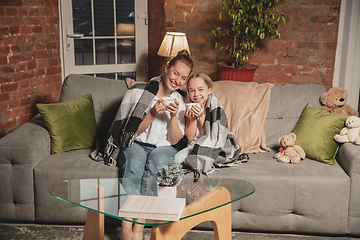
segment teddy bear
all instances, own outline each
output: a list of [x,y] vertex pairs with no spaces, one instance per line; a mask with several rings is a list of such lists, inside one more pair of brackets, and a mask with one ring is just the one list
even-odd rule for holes
[[336,134],[334,137],[334,140],[340,143],[352,142],[353,143],[357,145],[360,145],[360,118],[355,116],[351,116],[347,118],[345,122],[345,126],[340,132],[340,134]]
[[320,98],[320,102],[322,105],[321,110],[323,110],[330,113],[348,115],[354,116],[358,116],[358,112],[353,108],[350,105],[346,104],[348,96],[346,90],[339,87],[335,87],[331,88],[326,92],[322,94]]
[[291,163],[295,164],[300,162],[300,160],[305,158],[305,156],[306,156],[304,151],[299,145],[295,145],[296,138],[296,134],[294,133],[290,133],[290,134],[283,136],[280,137],[279,140],[280,147],[279,152],[275,154],[274,158],[278,160],[279,162],[284,163]]

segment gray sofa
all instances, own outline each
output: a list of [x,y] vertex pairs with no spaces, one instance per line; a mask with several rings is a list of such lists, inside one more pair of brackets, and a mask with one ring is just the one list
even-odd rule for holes
[[[360,235],[360,146],[347,143],[341,146],[336,157],[336,164],[333,166],[309,159],[305,159],[298,164],[281,164],[272,159],[278,148],[278,137],[290,133],[296,124],[306,103],[319,107],[319,96],[327,90],[321,85],[296,85],[276,86],[272,88],[270,104],[265,123],[266,139],[267,144],[272,150],[266,153],[251,154],[248,162],[237,167],[225,168],[212,174],[211,177],[238,178],[252,183],[256,189],[254,194],[233,204],[232,223],[233,229],[254,231],[321,234]],[[0,222],[77,223],[84,223],[86,218],[86,210],[58,200],[47,193],[50,186],[59,181],[76,178],[119,177],[118,167],[110,167],[97,163],[89,158],[92,149],[84,149],[50,155],[50,138],[44,122],[39,115],[0,140]],[[100,141],[104,141],[109,128],[123,96],[127,89],[125,82],[80,75],[69,75],[64,81],[61,96],[61,102],[72,100],[91,93],[93,97]],[[211,224],[205,223],[201,227],[212,228]]]

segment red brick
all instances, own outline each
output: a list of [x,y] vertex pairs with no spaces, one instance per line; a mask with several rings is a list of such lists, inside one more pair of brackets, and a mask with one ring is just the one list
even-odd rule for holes
[[31,105],[31,98],[30,97],[26,97],[26,98],[21,99],[20,104],[20,106],[24,107],[23,106]]
[[268,65],[267,68],[267,72],[270,73],[281,73],[282,71],[282,66],[278,65]]
[[18,122],[20,126],[21,125],[25,123],[31,119],[31,116],[30,115],[24,115],[26,116],[21,116],[18,118]]
[[31,60],[33,61],[29,61],[27,64],[27,69],[30,70],[37,68],[37,64],[36,60]]
[[9,58],[9,62],[12,63],[16,63],[20,62],[29,61],[32,59],[31,54],[32,53],[25,53],[21,55],[14,55]]
[[[29,79],[33,77],[34,77],[34,72],[32,71],[25,71],[23,72],[19,72],[13,75],[13,80],[16,81],[20,81],[25,79]],[[21,87],[20,88],[21,90]]]
[[337,39],[337,34],[335,33],[329,32],[325,32],[327,33],[319,33],[318,36],[318,40],[331,41],[336,41]]
[[11,50],[13,53],[17,53],[21,51],[21,49],[19,45],[13,45],[11,46]]
[[7,103],[3,102],[0,102],[0,113],[5,112],[6,112],[8,108],[7,105],[8,107]]
[[14,71],[14,67],[11,65],[3,65],[5,66],[0,66],[0,73],[6,73],[4,74],[9,73],[13,73]]
[[52,53],[51,50],[46,50],[42,51],[37,51],[33,52],[33,55],[34,59],[41,58],[47,58],[52,57]]
[[290,41],[286,41],[276,40],[278,41],[273,41],[271,42],[271,46],[275,48],[289,48],[293,47],[294,43],[295,42]]
[[325,49],[328,50],[336,50],[337,44],[337,42],[325,42],[324,45]]
[[17,63],[15,66],[15,71],[18,72],[25,71],[26,69],[26,63],[24,62],[20,62],[22,63]]
[[326,23],[310,23],[310,27],[309,29],[310,31],[319,32],[324,30],[326,26]]
[[42,30],[42,26],[34,26],[32,30],[33,33],[42,33],[43,31]]
[[22,116],[26,114],[26,109],[24,108],[15,108],[17,109],[12,109],[9,111],[5,113],[5,116],[9,119],[11,119]]
[[7,56],[0,56],[0,65],[3,65],[8,63],[7,58]]
[[18,99],[14,99],[16,100],[10,100],[8,103],[8,105],[9,109],[13,109],[19,107],[20,105],[20,100]]
[[310,21],[312,22],[319,23],[334,23],[338,22],[338,17],[334,16],[315,16],[317,17],[312,17]]
[[8,46],[0,46],[0,55],[6,55],[10,53],[10,47]]
[[263,75],[261,78],[261,79],[263,82],[280,83],[290,83],[291,79],[289,76],[285,75]]
[[61,73],[61,71],[60,67],[56,66],[58,67],[50,67],[46,69],[46,74],[52,75],[54,74]]
[[44,69],[37,69],[35,75],[35,76],[39,77],[40,76],[44,76],[46,74],[46,70]]
[[27,6],[46,6],[45,4],[45,0],[22,0],[24,1],[24,5]]
[[18,83],[10,83],[8,84],[2,84],[1,86],[1,90],[3,93],[10,92],[17,90],[18,86]]
[[20,90],[12,93],[12,98],[15,99],[20,99],[28,96],[34,93],[32,89],[22,89],[24,90]]
[[21,26],[20,30],[21,34],[25,35],[26,34],[30,34],[32,31],[32,27],[28,26]]
[[313,83],[317,84],[321,84],[321,82],[322,82],[320,78],[312,75],[304,75],[303,79],[303,83],[305,84],[309,84]]
[[331,23],[328,27],[328,31],[331,32],[337,33],[338,31],[338,24],[336,23],[332,24]]
[[321,64],[321,62],[316,60],[311,60],[310,59],[309,64],[311,67],[315,67],[315,68],[320,66]]
[[10,93],[0,93],[0,102],[3,102],[8,101],[12,98],[11,97]]
[[18,44],[20,42],[24,43],[26,42],[26,38],[25,36],[21,36],[17,35],[19,36],[8,36],[5,38],[4,39],[3,44],[6,45],[11,45]]
[[254,56],[250,59],[254,62],[257,62],[265,64],[274,64],[275,62],[275,57],[261,56]]
[[23,80],[17,83],[19,83],[19,89],[29,88],[30,87],[29,80]]
[[37,16],[39,17],[25,17],[24,19],[24,23],[27,25],[41,25],[46,24],[46,19],[47,18],[43,17]]
[[292,83],[298,84],[302,84],[304,83],[303,76],[304,75],[293,75],[292,78]]
[[9,16],[16,16],[17,14],[17,9],[15,8],[10,7],[6,8],[6,15]]
[[287,66],[285,67],[284,68],[284,72],[290,74],[295,74],[299,73],[299,71],[298,67],[294,66]]
[[315,51],[315,58],[322,59],[330,59],[334,58],[335,54],[335,51],[324,51],[318,50],[320,51]]
[[17,126],[16,121],[15,119],[11,119],[7,121],[3,124],[0,124],[0,128],[2,125],[2,128],[7,130],[11,128],[13,128]]
[[57,90],[57,85],[55,84],[47,84],[49,85],[36,86],[35,89],[35,93],[39,94],[42,93],[51,92]]
[[277,59],[279,64],[290,65],[303,65],[305,63],[305,59],[304,58],[288,57],[280,57],[278,58]]
[[28,14],[28,16],[39,16],[40,14],[40,13],[39,9],[35,8],[31,8],[33,9],[29,9]]
[[59,65],[59,59],[57,58],[50,58],[52,59],[48,59],[48,66],[52,66]]

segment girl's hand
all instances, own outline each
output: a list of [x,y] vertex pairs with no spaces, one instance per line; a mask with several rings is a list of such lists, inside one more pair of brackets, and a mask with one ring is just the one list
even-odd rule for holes
[[170,116],[173,117],[175,117],[179,109],[179,103],[176,99],[175,101],[169,104],[166,108],[166,111],[167,109],[170,113]]
[[155,116],[157,114],[161,114],[165,112],[165,105],[164,105],[162,100],[161,99],[157,101],[154,106],[151,110],[151,114]]
[[197,106],[198,105],[194,105],[190,110],[191,112],[190,116],[195,117],[199,117],[203,115],[204,113],[204,107],[202,104],[201,107]]

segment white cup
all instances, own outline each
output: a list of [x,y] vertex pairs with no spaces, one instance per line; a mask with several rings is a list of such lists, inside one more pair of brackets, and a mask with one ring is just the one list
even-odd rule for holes
[[163,97],[162,99],[164,104],[165,104],[166,107],[171,103],[175,101],[176,99],[177,98],[169,97]]
[[186,105],[186,109],[191,109],[193,105],[194,107],[195,105],[201,107],[201,104],[199,103],[187,103]]

